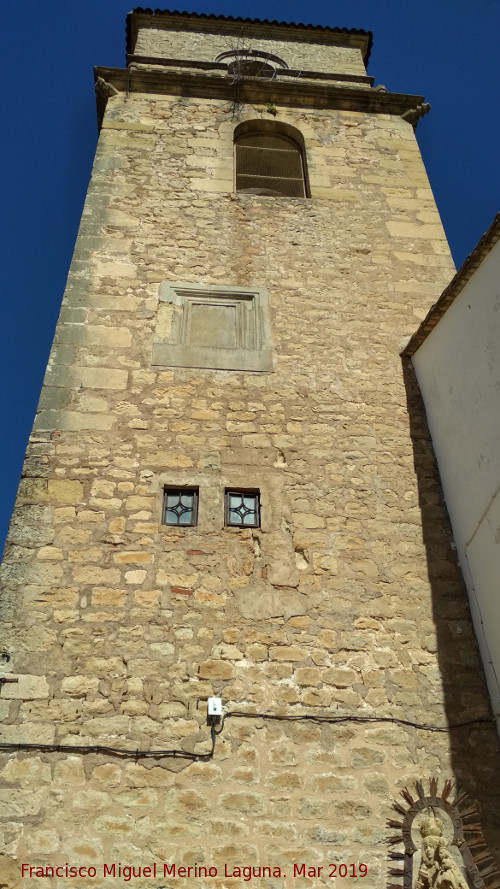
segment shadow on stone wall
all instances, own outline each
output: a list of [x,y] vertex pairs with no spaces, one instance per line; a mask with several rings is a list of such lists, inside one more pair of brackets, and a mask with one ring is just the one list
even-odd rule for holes
[[455,551],[450,523],[426,418],[425,408],[412,364],[408,359],[403,359],[403,371],[416,476],[418,482],[419,502],[437,638],[438,658],[443,684],[445,713],[449,725],[483,719],[482,724],[451,730],[450,741],[454,775],[457,783],[479,805],[486,842],[500,864],[500,759],[499,740],[493,720],[485,678],[470,614],[467,592]]

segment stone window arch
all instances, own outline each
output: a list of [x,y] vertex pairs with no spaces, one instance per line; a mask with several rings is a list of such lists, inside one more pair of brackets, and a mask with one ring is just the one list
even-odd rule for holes
[[258,119],[244,122],[237,126],[234,132],[235,158],[235,192],[257,194],[273,196],[308,197],[307,172],[303,137],[299,131],[290,125],[276,121],[266,121]]
[[287,63],[279,57],[270,53],[256,50],[243,49],[241,50],[233,50],[221,53],[217,56],[216,61],[226,63],[228,68],[228,74],[234,78],[238,79],[250,76],[271,79],[275,77],[278,70],[288,68]]

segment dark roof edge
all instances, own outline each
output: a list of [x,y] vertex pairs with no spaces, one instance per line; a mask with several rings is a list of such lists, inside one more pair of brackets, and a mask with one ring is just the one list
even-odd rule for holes
[[498,213],[491,224],[474,249],[464,262],[438,300],[431,308],[419,327],[401,353],[402,356],[409,357],[413,356],[463,289],[482,262],[500,238],[500,213]]
[[365,65],[368,64],[373,42],[373,32],[362,29],[334,28],[333,27],[290,22],[280,22],[273,20],[238,17],[210,14],[204,14],[165,10],[138,7],[128,13],[126,21],[126,33],[127,53],[132,53],[134,49],[132,24],[136,15],[145,15],[183,19],[188,19],[201,24],[202,22],[211,23],[245,24],[250,26],[294,29],[301,32],[315,32],[326,37],[330,35],[352,35],[366,38],[364,42],[363,57]]

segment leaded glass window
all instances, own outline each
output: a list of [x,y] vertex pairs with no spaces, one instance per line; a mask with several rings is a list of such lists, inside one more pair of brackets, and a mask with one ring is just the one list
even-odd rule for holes
[[226,526],[239,527],[260,527],[260,506],[259,491],[228,490],[225,493],[225,522]]
[[166,488],[164,492],[163,513],[163,524],[171,526],[193,526],[197,524],[198,502],[198,489],[190,488]]

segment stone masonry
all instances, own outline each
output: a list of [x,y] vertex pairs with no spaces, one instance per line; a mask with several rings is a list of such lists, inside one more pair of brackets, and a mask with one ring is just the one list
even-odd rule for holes
[[[96,745],[138,750],[171,749],[204,755],[212,749],[205,700],[220,695],[225,710],[249,715],[227,717],[211,760],[163,756],[134,760],[99,752],[28,749],[0,751],[0,816],[4,845],[1,889],[123,886],[123,877],[102,874],[105,861],[144,867],[156,861],[218,868],[217,876],[193,880],[134,877],[135,889],[167,886],[234,887],[243,881],[224,875],[224,865],[280,867],[282,876],[252,878],[252,885],[272,889],[351,885],[359,879],[294,874],[293,865],[367,864],[366,889],[385,886],[387,878],[387,819],[400,790],[418,780],[453,778],[479,803],[490,848],[498,850],[500,813],[495,791],[500,761],[476,646],[419,394],[398,353],[454,273],[449,251],[409,119],[391,111],[399,97],[375,91],[369,82],[322,80],[320,74],[363,76],[362,33],[282,26],[273,42],[270,25],[222,20],[137,13],[135,58],[129,71],[97,72],[107,84],[107,103],[81,226],[4,555],[0,676],[19,680],[0,684],[1,743]],[[270,304],[273,371],[255,372],[151,365],[153,342],[166,323],[159,295],[163,282],[266,288]],[[274,120],[297,128],[304,138],[310,198],[292,198],[234,193],[233,132],[245,120]],[[226,72],[202,68],[236,39],[284,58],[290,69],[309,71],[316,98],[308,98],[307,83],[294,105],[294,78],[257,86],[237,111],[224,94],[204,95],[207,76],[228,90]],[[258,529],[224,528],[224,489],[230,487],[260,489],[262,518]],[[199,488],[198,526],[179,528],[161,525],[163,489],[168,485]],[[97,868],[96,878],[21,877],[21,863],[42,867],[67,863]],[[346,716],[342,724],[289,719],[293,716]],[[471,726],[440,733],[415,727],[474,722]],[[409,723],[353,721],[359,717],[403,719]],[[192,58],[203,67],[174,65]],[[267,87],[271,101],[256,101]]]

